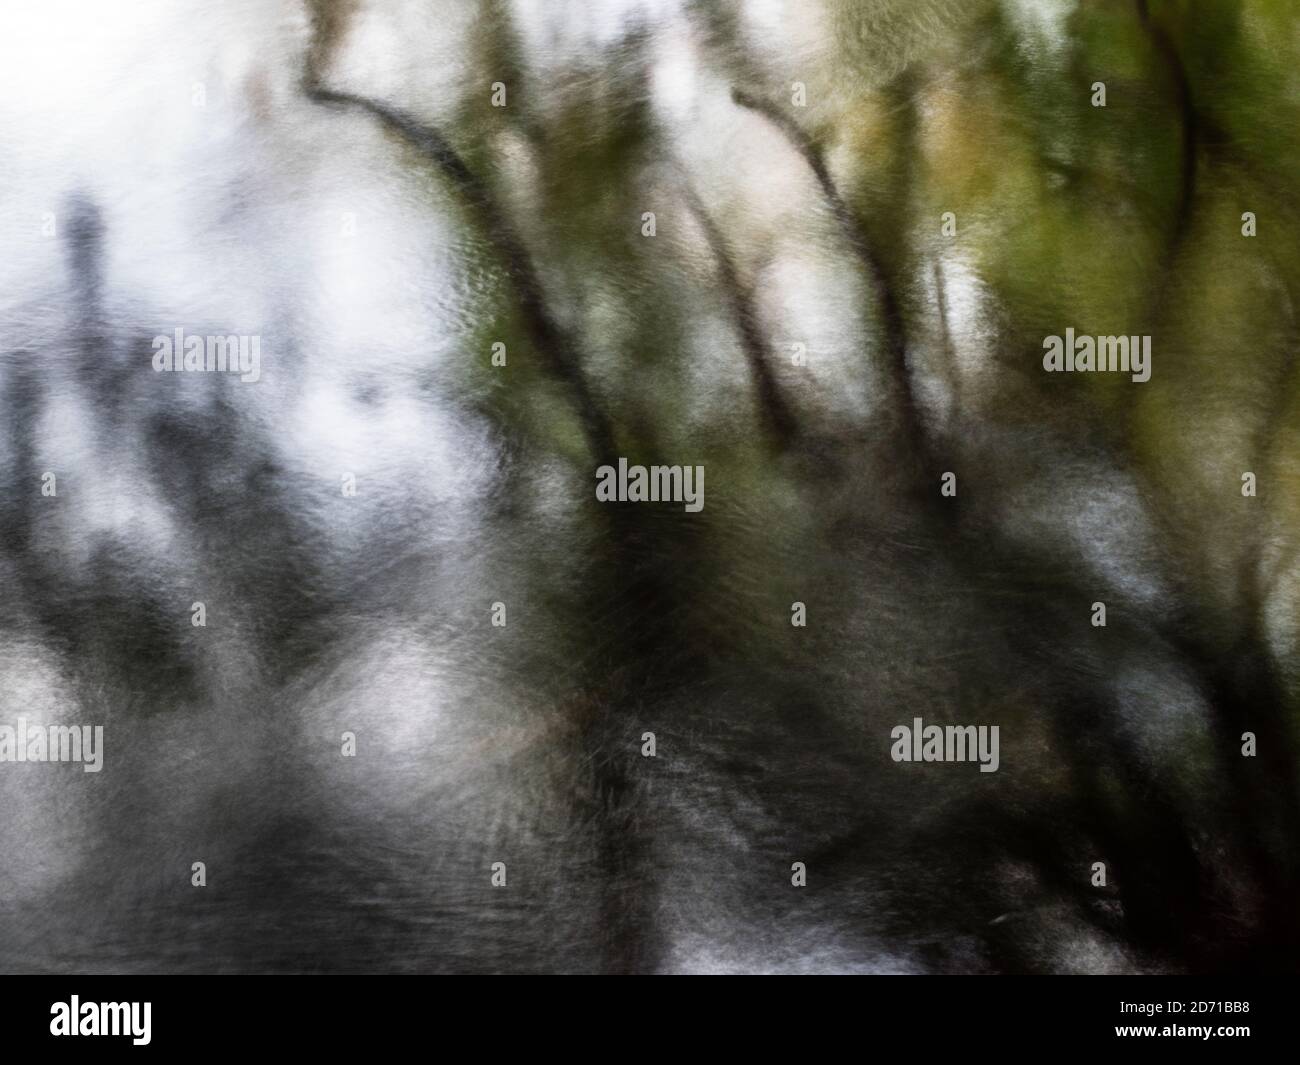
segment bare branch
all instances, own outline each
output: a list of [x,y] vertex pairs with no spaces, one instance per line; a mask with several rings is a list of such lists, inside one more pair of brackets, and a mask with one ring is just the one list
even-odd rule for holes
[[1193,102],[1188,75],[1177,50],[1167,31],[1151,18],[1147,0],[1135,0],[1139,19],[1145,31],[1165,65],[1173,82],[1175,102],[1179,115],[1181,138],[1181,173],[1179,199],[1175,214],[1175,229],[1167,255],[1172,259],[1188,230],[1195,193],[1199,129],[1198,117]]
[[440,170],[479,216],[490,239],[505,263],[516,288],[523,319],[533,345],[543,358],[550,373],[565,383],[575,399],[589,448],[598,461],[612,460],[616,455],[612,428],[596,403],[573,352],[576,345],[556,321],[549,310],[542,285],[530,255],[483,180],[475,175],[438,130],[413,116],[383,102],[321,87],[309,76],[305,88],[307,96],[315,102],[329,106],[358,108],[369,113]]
[[700,226],[716,262],[719,278],[732,310],[756,387],[764,419],[771,435],[781,447],[787,445],[797,432],[797,421],[781,393],[768,361],[767,346],[760,327],[751,289],[741,282],[724,236],[692,188],[686,191],[689,207]]
[[865,268],[877,295],[883,319],[890,372],[898,392],[899,412],[903,433],[916,455],[925,465],[928,452],[928,444],[913,391],[906,356],[907,342],[905,322],[902,309],[883,262],[868,239],[865,231],[839,193],[816,144],[796,122],[770,103],[733,87],[732,98],[737,105],[753,111],[770,121],[788,140],[812,171],[844,234]]

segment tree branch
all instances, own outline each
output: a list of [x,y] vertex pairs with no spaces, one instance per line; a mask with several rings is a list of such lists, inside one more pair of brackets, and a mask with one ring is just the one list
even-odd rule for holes
[[715,260],[720,280],[735,319],[757,391],[764,420],[771,435],[781,447],[786,446],[797,432],[797,422],[781,392],[768,362],[767,349],[750,289],[741,282],[724,236],[692,188],[686,191],[689,208],[701,227]]
[[764,117],[782,133],[813,173],[841,229],[864,267],[877,295],[883,320],[890,373],[898,391],[899,414],[905,439],[923,465],[928,465],[928,443],[913,391],[906,355],[907,342],[905,322],[902,309],[883,262],[868,239],[865,231],[839,193],[817,146],[800,126],[776,107],[739,89],[733,88],[731,97],[735,103]]
[[309,100],[328,106],[358,108],[376,117],[385,128],[396,135],[439,169],[480,217],[489,238],[504,261],[516,289],[523,320],[531,340],[550,373],[566,385],[574,397],[589,448],[598,462],[612,461],[616,455],[613,431],[596,402],[572,350],[576,346],[551,314],[533,260],[483,180],[473,173],[438,130],[411,115],[377,100],[323,88],[309,75],[304,87]]
[[1173,238],[1167,254],[1172,259],[1189,228],[1196,187],[1197,156],[1199,139],[1199,125],[1186,69],[1168,32],[1151,18],[1147,0],[1135,0],[1139,21],[1167,69],[1174,85],[1175,104],[1179,114],[1181,138],[1180,187]]

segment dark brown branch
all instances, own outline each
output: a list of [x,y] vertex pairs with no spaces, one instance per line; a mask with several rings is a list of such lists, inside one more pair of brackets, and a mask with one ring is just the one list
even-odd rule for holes
[[768,361],[767,345],[761,331],[751,289],[741,282],[725,238],[694,191],[688,189],[686,194],[691,211],[701,228],[715,260],[719,278],[736,322],[758,395],[763,417],[772,436],[781,447],[786,446],[797,433],[797,423],[779,388]]
[[531,257],[483,180],[473,173],[438,130],[407,113],[379,101],[321,87],[309,78],[305,87],[307,97],[320,104],[364,110],[438,168],[481,219],[490,240],[505,263],[517,292],[523,321],[534,346],[544,360],[548,371],[568,387],[576,402],[588,445],[597,462],[613,461],[616,454],[612,429],[601,411],[573,354],[574,344],[550,313],[541,282]]
[[906,355],[907,344],[906,327],[901,304],[889,279],[888,272],[861,225],[839,193],[817,145],[796,122],[770,103],[733,88],[731,97],[737,105],[753,111],[770,121],[792,145],[813,173],[842,231],[865,268],[877,295],[883,320],[890,372],[896,385],[903,433],[917,457],[926,462],[928,444],[913,391]]
[[1147,0],[1136,0],[1138,17],[1145,31],[1163,62],[1173,83],[1175,104],[1179,117],[1181,140],[1180,186],[1178,203],[1175,214],[1175,228],[1168,255],[1171,259],[1187,233],[1190,223],[1195,192],[1199,135],[1199,123],[1192,96],[1189,78],[1177,49],[1165,28],[1151,18]]

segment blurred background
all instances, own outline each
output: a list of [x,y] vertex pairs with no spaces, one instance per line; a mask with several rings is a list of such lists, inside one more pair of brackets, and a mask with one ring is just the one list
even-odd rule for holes
[[[1300,12],[1291,0],[130,0],[49,0],[0,12],[0,723],[104,724],[104,767],[0,764],[0,967],[7,971],[1161,972],[1295,970],[1300,817],[1295,770],[1300,683],[1300,422],[1296,365],[1300,263]],[[595,502],[595,467],[614,459],[706,467],[705,508]],[[892,762],[889,732],[913,721],[1000,726],[1001,768]],[[153,338],[176,330],[261,337],[261,377],[152,371]],[[1043,372],[1044,336],[1151,335],[1152,378]]]

